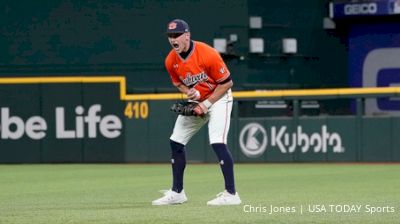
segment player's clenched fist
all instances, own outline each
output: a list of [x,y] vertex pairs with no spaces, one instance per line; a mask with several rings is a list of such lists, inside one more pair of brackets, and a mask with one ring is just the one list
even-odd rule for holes
[[191,88],[187,93],[187,95],[188,99],[192,100],[196,100],[195,101],[200,99],[200,95],[201,96],[199,91],[194,88]]

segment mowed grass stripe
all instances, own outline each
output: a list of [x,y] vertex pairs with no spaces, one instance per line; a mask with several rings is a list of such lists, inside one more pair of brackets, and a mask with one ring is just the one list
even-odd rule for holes
[[[237,164],[235,168],[237,189],[243,201],[243,205],[228,207],[214,207],[206,206],[206,202],[214,197],[224,187],[218,164],[202,165],[188,164],[185,176],[185,190],[189,199],[188,203],[182,205],[157,207],[151,205],[151,201],[161,196],[158,190],[171,188],[171,170],[168,164],[133,165],[129,164],[68,164],[66,165],[0,165],[0,223],[140,223],[310,223],[396,223],[400,218],[400,165],[394,164],[383,165],[365,164],[339,164]],[[350,213],[338,212],[300,213],[300,205],[305,211],[309,205],[331,205],[363,205],[362,211]],[[395,208],[395,212],[376,213],[372,214],[365,212],[365,205],[380,207],[390,206]],[[269,213],[270,206],[295,208],[296,212]],[[262,208],[268,209],[268,212],[245,212],[244,205]]]

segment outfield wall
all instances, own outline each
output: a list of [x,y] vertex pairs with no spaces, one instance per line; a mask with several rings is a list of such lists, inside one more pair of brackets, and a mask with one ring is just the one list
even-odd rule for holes
[[[72,162],[76,163],[119,162],[169,162],[169,139],[176,116],[169,111],[170,105],[183,97],[181,94],[139,95],[127,95],[125,89],[125,77],[40,77],[36,78],[0,78],[0,163],[49,163]],[[230,133],[228,142],[237,162],[273,162],[376,161],[383,162],[400,161],[400,154],[398,133],[400,133],[400,118],[392,116],[383,117],[347,116],[240,117],[238,112],[240,108],[239,102],[247,97],[276,97],[295,93],[293,92],[236,92]],[[216,158],[208,143],[208,135],[205,127],[188,145],[188,160],[195,162],[214,162]],[[392,88],[391,91],[400,92],[399,88]],[[305,94],[311,93],[303,90],[297,92]],[[329,94],[326,89],[319,94]]]
[[[237,162],[353,162],[357,161],[374,162],[385,162],[400,161],[400,151],[398,134],[400,130],[400,117],[364,117],[359,119],[355,116],[349,116],[319,117],[306,117],[295,120],[291,118],[246,118],[232,119],[228,143]],[[169,157],[169,145],[168,140],[171,133],[175,117],[169,114],[162,116],[173,101],[151,103],[149,108],[153,111],[148,119],[144,120],[126,120],[126,160],[134,162],[167,162]],[[187,153],[188,159],[194,162],[214,162],[216,158],[212,149],[208,144],[208,131],[204,127],[187,146]],[[151,117],[163,117],[161,120],[149,118]]]

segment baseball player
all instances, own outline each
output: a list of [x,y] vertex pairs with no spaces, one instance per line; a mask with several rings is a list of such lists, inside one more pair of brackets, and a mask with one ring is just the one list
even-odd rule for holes
[[168,40],[172,48],[165,60],[165,65],[174,86],[181,92],[187,95],[188,100],[199,102],[193,112],[198,116],[185,116],[179,115],[177,119],[170,139],[173,182],[171,189],[164,192],[164,196],[152,202],[153,205],[167,205],[184,203],[187,199],[186,195],[183,188],[183,182],[184,170],[186,165],[185,146],[204,124],[208,123],[209,141],[218,158],[225,183],[225,190],[217,195],[217,197],[207,202],[208,205],[237,205],[241,203],[241,199],[236,191],[234,180],[233,158],[227,146],[227,137],[230,125],[230,118],[232,107],[232,97],[231,88],[233,84],[230,73],[218,52],[213,48],[206,44],[198,41],[191,40],[191,35],[188,24],[184,21],[180,19],[176,19],[167,24],[167,32]]

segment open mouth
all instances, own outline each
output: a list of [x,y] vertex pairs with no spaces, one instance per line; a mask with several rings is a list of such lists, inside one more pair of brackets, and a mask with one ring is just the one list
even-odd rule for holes
[[177,43],[174,43],[172,44],[173,48],[177,48],[175,49],[179,48],[179,45]]

